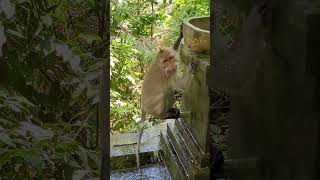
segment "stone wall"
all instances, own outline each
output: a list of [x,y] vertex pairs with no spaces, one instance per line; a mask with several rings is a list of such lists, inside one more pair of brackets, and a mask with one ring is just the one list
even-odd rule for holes
[[189,88],[185,90],[182,94],[182,108],[181,112],[182,112],[183,119],[188,125],[196,139],[200,145],[203,151],[208,152],[208,143],[207,134],[209,123],[208,115],[209,105],[209,101],[207,79],[207,70],[210,65],[209,60],[209,54],[201,54],[195,53],[191,51],[186,47],[184,42],[182,41],[179,51],[182,64],[186,67],[193,60],[198,60],[200,63],[195,73]]
[[[230,153],[229,157],[233,159],[241,158],[249,158],[256,157],[262,160],[262,165],[258,167],[260,174],[256,176],[250,176],[250,173],[244,175],[235,171],[233,175],[235,179],[263,179],[267,180],[316,179],[320,178],[316,174],[319,169],[319,77],[320,68],[319,63],[320,40],[319,35],[320,30],[319,21],[320,13],[319,9],[311,8],[312,4],[301,3],[286,0],[288,1],[272,1],[273,5],[273,16],[270,34],[270,39],[266,39],[267,44],[259,53],[255,59],[259,65],[254,69],[256,78],[237,94],[231,96],[232,112],[232,119],[230,122]],[[251,9],[246,7],[243,9]],[[212,76],[215,75],[213,71]]]

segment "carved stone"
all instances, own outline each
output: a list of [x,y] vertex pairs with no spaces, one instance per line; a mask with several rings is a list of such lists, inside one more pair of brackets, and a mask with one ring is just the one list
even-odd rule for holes
[[209,53],[210,51],[210,19],[209,15],[204,17],[195,17],[188,19],[183,22],[183,30],[184,40],[187,47],[191,49],[191,51],[199,53]]

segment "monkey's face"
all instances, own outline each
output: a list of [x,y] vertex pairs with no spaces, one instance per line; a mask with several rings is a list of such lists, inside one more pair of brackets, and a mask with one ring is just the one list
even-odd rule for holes
[[166,74],[167,75],[169,76],[176,73],[177,69],[176,58],[176,52],[170,48],[163,48],[165,49],[160,49],[158,56],[158,60],[159,66],[163,69]]
[[175,56],[171,55],[173,56],[170,56],[162,60],[162,64],[163,68],[168,76],[169,75],[176,73],[177,67],[176,63],[176,59]]

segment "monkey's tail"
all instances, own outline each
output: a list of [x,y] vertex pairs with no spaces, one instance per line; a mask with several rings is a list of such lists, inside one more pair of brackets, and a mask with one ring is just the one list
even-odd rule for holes
[[140,167],[139,154],[140,144],[142,136],[144,129],[144,123],[146,119],[146,114],[143,110],[142,113],[142,117],[140,123],[139,121],[139,126],[138,130],[139,134],[137,142],[136,155],[137,167],[140,173]]

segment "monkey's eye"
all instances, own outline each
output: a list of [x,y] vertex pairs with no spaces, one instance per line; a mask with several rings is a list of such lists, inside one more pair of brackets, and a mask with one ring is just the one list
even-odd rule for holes
[[166,59],[162,62],[165,63],[169,61],[169,59]]

